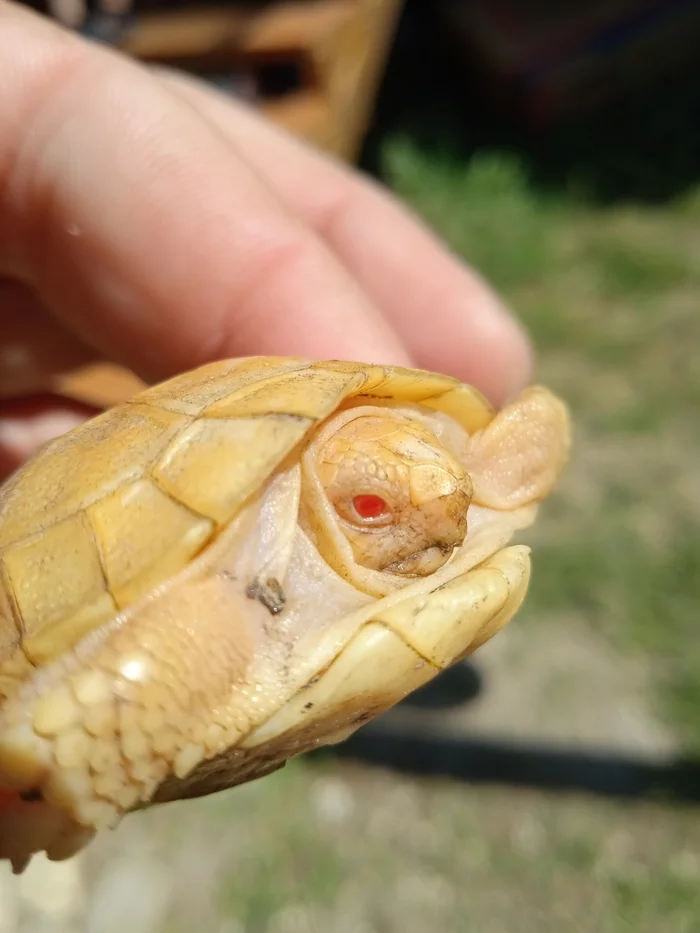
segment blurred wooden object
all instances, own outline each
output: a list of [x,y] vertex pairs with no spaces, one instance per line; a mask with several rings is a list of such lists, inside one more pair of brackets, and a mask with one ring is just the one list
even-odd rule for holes
[[261,5],[232,3],[226,6],[140,9],[137,1],[134,25],[118,45],[123,51],[147,62],[173,66],[207,75],[235,74],[248,79],[257,92],[255,99],[264,113],[293,132],[347,160],[356,160],[372,113],[373,104],[404,0],[282,0]]
[[619,106],[627,94],[681,69],[695,66],[700,35],[700,4],[686,0],[571,0],[567,3],[554,3],[550,0],[476,0],[470,4],[459,0],[445,0],[441,8],[445,44],[457,66],[466,73],[472,86],[475,80],[479,93],[491,99],[504,114],[539,130],[561,119],[576,119],[614,104]]
[[[375,98],[404,0],[297,0],[204,7],[185,6],[175,7],[151,0],[135,1],[133,25],[117,45],[122,51],[142,61],[180,68],[208,77],[233,77],[233,81],[249,78],[256,91],[253,102],[276,123],[347,161],[357,159],[371,116]],[[66,396],[104,409],[126,400],[144,385],[128,371],[109,364],[96,364],[62,378],[55,388]]]

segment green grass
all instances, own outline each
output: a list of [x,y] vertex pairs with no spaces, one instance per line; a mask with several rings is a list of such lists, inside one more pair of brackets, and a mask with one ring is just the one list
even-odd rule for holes
[[700,458],[700,371],[697,349],[700,344],[700,266],[697,262],[699,199],[697,190],[663,208],[626,206],[604,208],[588,203],[574,192],[542,196],[530,187],[525,170],[513,154],[483,152],[470,161],[429,154],[399,138],[386,147],[385,160],[390,184],[427,218],[452,247],[491,278],[532,332],[540,357],[539,377],[561,392],[572,404],[577,434],[573,465],[557,500],[546,506],[542,529],[535,532],[535,575],[526,613],[530,619],[547,619],[573,608],[585,612],[589,624],[623,649],[652,656],[658,672],[658,708],[684,735],[690,747],[700,748],[700,488],[697,465]]

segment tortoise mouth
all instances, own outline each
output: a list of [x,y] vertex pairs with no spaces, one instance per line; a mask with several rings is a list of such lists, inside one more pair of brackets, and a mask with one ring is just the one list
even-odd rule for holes
[[415,552],[405,557],[390,563],[381,568],[382,572],[409,577],[427,577],[445,565],[455,553],[457,546],[453,544],[445,544],[443,545],[434,545]]

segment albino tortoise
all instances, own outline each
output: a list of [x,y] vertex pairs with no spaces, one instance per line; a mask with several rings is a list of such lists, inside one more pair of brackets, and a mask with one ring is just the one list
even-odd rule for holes
[[83,847],[98,830],[115,826],[126,812],[155,803],[203,795],[262,776],[312,747],[338,741],[483,644],[517,612],[528,586],[529,548],[507,545],[515,532],[529,525],[563,469],[571,443],[567,407],[546,389],[533,386],[497,414],[475,390],[441,374],[372,365],[265,357],[217,362],[149,389],[47,445],[0,489],[0,853],[20,872],[35,851],[65,859]]

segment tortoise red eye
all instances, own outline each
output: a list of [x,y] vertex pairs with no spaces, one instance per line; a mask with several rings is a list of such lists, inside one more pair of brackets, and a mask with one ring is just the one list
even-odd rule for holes
[[363,494],[354,497],[353,501],[353,505],[359,517],[365,519],[376,519],[383,515],[388,511],[386,501],[378,495],[370,494]]

